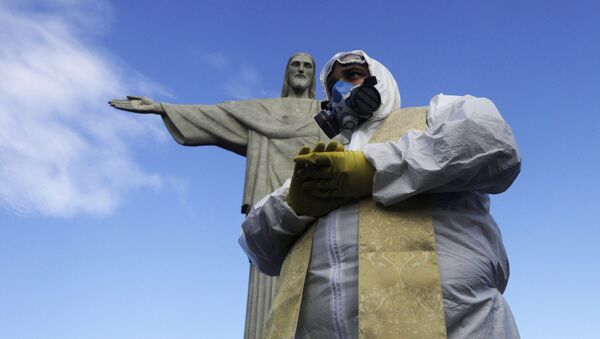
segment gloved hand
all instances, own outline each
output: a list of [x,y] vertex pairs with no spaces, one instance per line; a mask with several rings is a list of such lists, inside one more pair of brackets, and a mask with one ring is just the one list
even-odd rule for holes
[[[307,215],[315,217],[323,216],[340,206],[351,200],[344,198],[330,198],[318,197],[311,194],[302,187],[310,170],[304,163],[300,164],[296,163],[293,174],[287,199],[288,204],[294,211],[298,215]],[[311,151],[308,146],[304,146],[297,155],[300,156],[323,153],[323,152],[332,153],[343,152],[344,148],[336,142],[331,142],[325,148],[325,144],[321,142]]]
[[297,166],[302,166],[306,168],[302,187],[312,195],[321,198],[346,198],[350,199],[364,197],[372,194],[373,178],[375,171],[374,167],[370,164],[361,151],[356,151],[346,150],[339,152],[315,152],[307,154],[298,155],[294,160]]

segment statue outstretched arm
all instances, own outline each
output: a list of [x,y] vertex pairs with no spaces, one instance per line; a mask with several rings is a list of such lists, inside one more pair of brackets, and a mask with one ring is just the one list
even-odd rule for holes
[[[307,99],[260,99],[237,101],[228,101],[214,105],[184,105],[155,102],[148,97],[129,96],[124,100],[111,100],[108,104],[118,109],[145,114],[151,113],[160,115],[169,132],[179,144],[191,146],[212,145],[220,147],[244,156],[248,145],[250,132],[255,132],[268,138],[284,139],[300,135],[317,108],[316,101]],[[307,114],[306,118],[296,119],[299,112]],[[292,120],[297,119],[296,123],[288,123],[288,115]]]
[[127,99],[124,100],[120,99],[115,99],[108,101],[109,105],[115,108],[122,110],[143,114],[157,114],[161,115],[165,113],[163,108],[161,104],[155,102],[151,99],[147,97],[139,96],[127,96]]
[[243,122],[238,119],[239,114],[246,111],[245,103],[237,102],[233,105],[233,109],[219,105],[203,105],[199,104],[191,105],[180,105],[164,103],[160,104],[164,113],[161,116],[168,130],[176,141],[181,144],[191,146],[212,145],[220,147],[244,156],[246,155],[246,150],[250,128]]
[[248,129],[233,117],[231,113],[224,110],[215,105],[177,105],[158,103],[147,97],[141,96],[127,96],[126,99],[115,99],[108,101],[109,105],[117,109],[142,114],[156,114],[161,116],[167,128],[176,141],[184,145],[196,146],[201,145],[214,145],[245,156],[246,150]]

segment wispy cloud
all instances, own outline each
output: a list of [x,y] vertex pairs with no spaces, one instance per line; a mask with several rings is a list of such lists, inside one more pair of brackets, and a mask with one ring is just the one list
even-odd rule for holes
[[229,59],[224,53],[220,52],[201,52],[200,55],[202,61],[212,67],[220,69],[224,69],[229,66],[230,62]]
[[266,90],[261,76],[258,70],[252,67],[244,67],[239,69],[235,76],[231,76],[220,86],[227,96],[236,99],[245,99],[258,98],[275,97],[279,95],[273,91]]
[[[78,213],[107,214],[117,207],[126,193],[133,189],[160,186],[162,178],[155,174],[147,173],[133,159],[128,144],[136,136],[149,132],[159,138],[164,138],[164,133],[156,126],[123,114],[115,114],[106,103],[107,99],[142,89],[155,91],[160,88],[135,74],[127,74],[128,83],[134,78],[137,86],[124,86],[122,72],[114,62],[81,39],[81,34],[92,28],[93,20],[83,20],[87,23],[82,26],[81,15],[90,16],[90,1],[80,5],[70,0],[54,0],[42,12],[26,0],[25,5],[17,6],[15,1],[9,1],[0,7],[0,205],[20,213],[67,217]],[[94,7],[106,12],[106,3],[96,1]]]
[[227,99],[236,99],[241,100],[246,99],[259,98],[278,97],[279,93],[274,89],[279,86],[266,86],[259,70],[252,66],[245,65],[239,60],[219,51],[209,51],[211,52],[193,50],[192,53],[198,56],[203,63],[221,73],[223,81],[218,86],[223,92]]

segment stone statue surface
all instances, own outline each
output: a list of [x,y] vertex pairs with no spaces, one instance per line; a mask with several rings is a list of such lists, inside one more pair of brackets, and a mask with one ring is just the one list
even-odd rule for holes
[[[182,145],[193,146],[214,145],[246,157],[246,168],[244,190],[242,202],[242,212],[246,213],[253,204],[282,185],[285,180],[291,176],[293,169],[292,159],[303,145],[315,145],[319,140],[329,140],[312,118],[319,111],[319,103],[315,98],[315,63],[313,58],[305,53],[297,53],[290,57],[286,67],[281,98],[228,101],[215,105],[181,105],[155,102],[148,97],[129,96],[124,100],[115,99],[108,102],[112,107],[130,112],[158,114],[175,140]],[[245,336],[247,338],[258,338],[275,288],[275,280],[251,269]]]

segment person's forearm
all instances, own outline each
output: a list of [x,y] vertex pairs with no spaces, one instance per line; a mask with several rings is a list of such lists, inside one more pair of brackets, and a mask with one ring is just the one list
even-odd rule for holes
[[254,265],[262,272],[269,275],[278,275],[282,264],[289,250],[298,237],[302,235],[314,218],[306,216],[299,216],[285,203],[289,183],[285,183],[284,186],[262,200],[251,210],[242,225],[244,243],[242,247]]
[[520,157],[510,129],[489,100],[470,97],[463,97],[455,104],[432,108],[441,110],[427,131],[410,131],[398,141],[364,146],[365,155],[376,168],[373,191],[374,199],[386,205],[396,203],[416,194],[428,192],[479,191],[487,193],[498,193],[507,189],[519,173],[520,167]]

